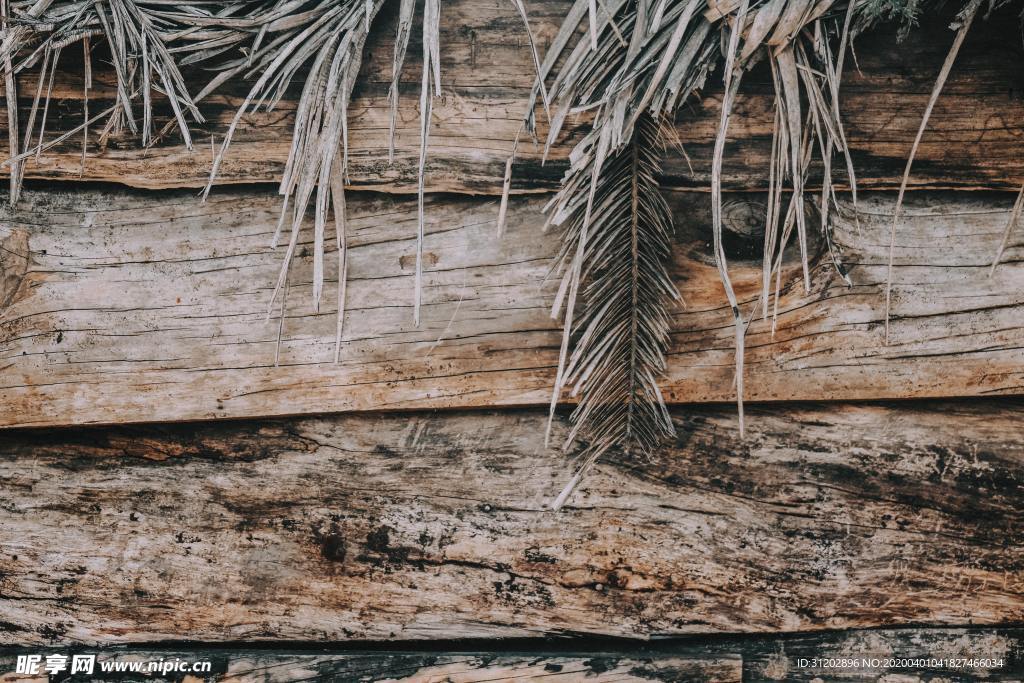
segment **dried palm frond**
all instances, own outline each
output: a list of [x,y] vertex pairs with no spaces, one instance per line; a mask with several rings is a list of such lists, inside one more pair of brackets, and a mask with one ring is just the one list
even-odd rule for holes
[[[186,145],[192,147],[188,121],[201,122],[202,117],[180,71],[181,54],[201,55],[204,51],[203,36],[187,29],[197,16],[206,17],[202,9],[176,10],[157,0],[15,0],[4,6],[4,30],[0,48],[10,102],[16,102],[12,84],[18,73],[41,64],[37,88],[27,126],[18,145],[19,134],[15,106],[8,106],[11,127],[11,157],[4,163],[11,166],[12,198],[16,199],[27,159],[81,131],[83,135],[83,160],[87,150],[89,125],[106,118],[98,139],[101,143],[111,134],[126,129],[139,136],[143,145],[149,145],[154,139],[152,105],[154,91],[163,93],[172,108],[176,125]],[[45,141],[45,128],[55,69],[62,50],[77,42],[82,42],[85,90],[83,123],[51,141]],[[114,105],[90,117],[88,92],[92,87],[92,38],[103,37],[109,45],[111,60],[116,76],[116,95]],[[35,130],[36,119],[40,122],[38,136]],[[42,116],[37,116],[41,104]]]
[[567,186],[552,200],[554,224],[564,226],[564,238],[559,258],[566,287],[579,289],[578,331],[560,381],[581,397],[571,419],[573,425],[565,445],[582,435],[588,443],[582,467],[553,505],[559,509],[583,473],[607,450],[617,445],[642,455],[662,438],[675,432],[657,382],[665,367],[664,358],[669,336],[670,306],[679,296],[666,268],[671,252],[672,215],[660,191],[655,175],[663,149],[657,123],[645,115],[634,125],[632,138],[599,167],[596,156],[584,155],[573,178],[581,181]]
[[[543,78],[554,72],[550,88],[552,111],[545,152],[557,140],[566,119],[574,113],[589,112],[593,117],[592,129],[575,148],[560,197],[570,197],[581,212],[577,229],[564,233],[574,249],[563,249],[564,278],[556,300],[556,310],[566,309],[562,346],[552,399],[551,415],[575,367],[594,367],[593,373],[612,373],[614,366],[593,363],[602,347],[570,347],[579,336],[572,331],[586,320],[576,312],[576,300],[583,286],[587,247],[595,222],[610,220],[595,207],[606,160],[618,158],[635,140],[637,123],[647,117],[672,116],[682,103],[704,86],[709,74],[724,63],[725,91],[712,162],[712,228],[715,258],[733,315],[736,334],[736,386],[742,431],[743,335],[754,313],[744,316],[731,284],[722,239],[722,164],[732,108],[745,71],[762,58],[770,63],[776,87],[776,130],[770,167],[765,263],[760,308],[766,318],[773,276],[777,293],[782,253],[794,231],[802,257],[805,288],[811,287],[803,186],[816,148],[830,175],[832,155],[843,154],[852,189],[856,183],[838,111],[839,75],[853,16],[849,4],[800,0],[678,0],[611,0],[594,6],[586,0],[574,2],[540,69]],[[579,423],[572,433],[621,435],[621,412],[592,410],[577,413]],[[822,230],[831,249],[828,214],[836,199],[830,180],[826,180],[821,197]],[[600,400],[587,393],[602,385],[593,379],[574,388],[583,404]],[[646,431],[644,448],[652,448],[664,432]],[[792,191],[786,211],[782,208],[784,181],[788,178]],[[585,19],[589,36],[571,45]],[[525,123],[528,130],[536,129],[531,105]],[[833,261],[845,279],[838,253],[832,250]],[[601,453],[615,443],[617,437],[601,443]],[[839,58],[829,42],[839,37]],[[664,364],[664,349],[659,349],[658,362]],[[592,452],[584,458],[585,467],[594,457]],[[538,80],[533,101],[542,91]]]
[[[362,47],[384,0],[280,0],[264,5],[263,14],[252,11],[230,25],[253,31],[254,42],[247,56],[223,65],[221,72],[201,96],[236,74],[256,81],[229,128],[213,165],[204,197],[212,187],[236,129],[245,113],[261,106],[271,110],[283,96],[289,84],[301,75],[306,79],[297,110],[293,142],[279,192],[285,197],[281,221],[274,239],[275,246],[286,217],[290,219],[291,235],[279,278],[268,307],[268,315],[285,280],[308,204],[314,203],[313,306],[319,309],[323,283],[324,234],[329,206],[333,205],[339,246],[339,273],[346,272],[344,234],[344,185],[348,175],[348,142],[347,109],[362,57]],[[423,61],[420,94],[420,149],[418,171],[418,217],[413,322],[419,326],[422,294],[426,167],[433,100],[441,94],[440,50],[440,0],[424,0],[422,27]],[[388,95],[390,110],[388,158],[393,161],[400,79],[417,6],[416,0],[402,0],[399,9],[391,86]],[[343,320],[344,284],[339,281],[339,312],[334,359],[339,360]],[[511,0],[524,21],[529,35],[529,27],[521,0]],[[535,62],[539,62],[530,34],[530,43]]]
[[[413,319],[416,326],[420,324],[422,298],[423,255],[425,232],[425,210],[426,166],[429,144],[430,123],[434,98],[441,96],[440,47],[440,26],[441,0],[424,0],[422,26],[422,68],[420,92],[420,149],[417,178],[417,230],[413,314]],[[403,0],[400,7],[393,66],[393,79],[389,93],[389,100],[391,113],[389,131],[389,161],[393,161],[395,128],[397,114],[399,77],[404,60],[410,35],[415,5],[415,0]],[[524,24],[532,57],[537,70],[542,100],[547,108],[548,100],[540,73],[540,61],[523,0],[510,0]],[[502,200],[507,206],[507,193]]]
[[347,264],[347,251],[344,189],[348,174],[348,106],[362,60],[363,47],[383,0],[277,0],[251,3],[238,17],[219,18],[215,23],[226,29],[244,32],[248,45],[242,54],[219,65],[220,72],[200,94],[204,96],[231,78],[240,77],[254,82],[230,124],[214,160],[203,198],[209,195],[242,118],[250,111],[275,109],[294,81],[305,79],[296,110],[291,148],[278,190],[283,198],[281,215],[271,243],[276,248],[287,220],[289,237],[282,266],[267,309],[269,318],[276,300],[285,285],[308,209],[313,205],[313,308],[319,311],[324,285],[325,238],[329,213],[333,212],[338,258],[338,304],[334,359],[338,362],[343,331]]
[[[12,64],[11,53],[7,50],[3,50],[2,60],[3,62],[5,94],[7,106],[9,146],[13,157],[19,151],[19,130],[17,104],[17,90],[15,76]],[[10,179],[10,192],[9,199],[12,204],[16,203],[20,195],[20,188],[22,180],[22,167],[19,161],[11,164]],[[8,0],[0,0],[0,18],[5,39],[13,33],[10,25]]]
[[[361,64],[363,47],[373,17],[383,3],[379,0],[369,3],[362,0],[323,0],[289,7],[280,2],[251,17],[252,28],[258,27],[250,53],[227,65],[229,70],[242,72],[256,80],[232,121],[214,161],[204,198],[208,195],[242,117],[253,108],[274,109],[299,73],[306,77],[295,116],[292,144],[279,189],[285,199],[273,244],[277,243],[286,219],[290,219],[290,235],[282,268],[268,307],[268,316],[286,280],[305,216],[311,202],[314,208],[313,293],[314,309],[319,309],[324,279],[325,232],[333,194],[343,192],[343,183],[347,170],[348,142],[348,102]],[[344,216],[335,216],[340,243]],[[342,182],[331,183],[332,172],[340,173]],[[343,198],[334,197],[335,207],[344,206]],[[340,155],[339,166],[334,160]]]
[[420,150],[417,185],[417,229],[414,302],[414,325],[419,326],[422,295],[422,268],[425,225],[425,172],[433,99],[440,95],[439,26],[440,11],[439,0],[424,0],[423,37],[423,58],[420,103],[421,122],[420,131]]
[[[592,35],[602,36],[595,49],[584,40],[569,51],[550,89],[553,106],[547,148],[554,143],[566,118],[572,111],[593,110],[593,129],[571,154],[572,165],[555,202],[549,206],[555,224],[572,217],[558,261],[564,274],[553,311],[557,315],[564,308],[564,327],[548,430],[564,387],[580,397],[566,449],[576,436],[585,435],[589,443],[580,468],[553,504],[560,508],[591,464],[612,446],[644,453],[674,431],[656,382],[664,368],[669,322],[668,303],[678,295],[667,274],[669,219],[654,176],[662,149],[655,121],[701,84],[712,69],[716,47],[709,22],[698,13],[702,3],[693,2],[655,8],[645,1],[604,3],[605,14],[579,0],[573,7],[541,69],[545,76],[568,47],[573,24],[588,15]],[[644,265],[624,281],[608,259],[614,254],[626,264]],[[626,251],[633,245],[629,237],[640,234],[648,244],[641,253]],[[533,129],[532,108],[525,126]],[[637,200],[623,202],[622,191]],[[584,297],[577,316],[577,298]],[[542,92],[538,83],[533,96]]]
[[[556,309],[566,309],[561,353],[552,397],[551,414],[571,376],[571,367],[594,367],[596,371],[619,371],[596,363],[604,348],[579,346],[569,355],[574,328],[584,320],[575,311],[591,225],[608,218],[593,211],[606,159],[616,159],[634,139],[636,122],[646,116],[672,116],[680,104],[702,87],[710,72],[722,65],[725,80],[720,121],[712,159],[711,185],[713,250],[736,329],[736,390],[741,434],[743,430],[743,335],[758,311],[762,319],[770,316],[773,335],[779,304],[783,252],[794,236],[800,253],[805,292],[811,289],[804,187],[815,155],[824,167],[819,202],[820,232],[838,275],[851,285],[832,236],[830,216],[838,201],[832,179],[834,156],[843,156],[857,226],[857,183],[840,115],[839,83],[851,37],[886,18],[905,22],[900,38],[917,19],[927,0],[611,0],[603,3],[575,0],[545,59],[525,121],[526,130],[535,131],[534,105],[544,79],[554,73],[550,91],[554,107],[544,155],[557,138],[568,115],[586,112],[593,116],[593,127],[572,153],[572,167],[563,182],[562,196],[570,192],[578,208],[585,205],[578,229],[566,232],[567,245],[576,247],[556,299]],[[769,63],[775,88],[775,125],[769,166],[766,170],[768,197],[760,299],[745,317],[732,287],[722,240],[722,166],[732,109],[744,74],[759,59]],[[893,218],[892,239],[914,155],[934,104],[971,22],[985,0],[967,0],[952,28],[959,30],[934,89],[907,164]],[[578,410],[573,433],[615,434],[620,413]],[[993,266],[994,270],[1024,204],[1022,188]],[[590,381],[573,387],[582,405],[598,401],[601,395],[588,396],[600,382]],[[885,294],[886,342],[888,338],[891,292],[892,243]],[[579,472],[556,502],[561,505],[579,478]],[[507,170],[501,213],[506,205],[510,183]],[[585,37],[572,44],[585,19]],[[584,458],[584,470],[596,457],[591,450]],[[566,262],[573,250],[567,246],[560,257]],[[990,11],[1005,0],[987,0]],[[789,185],[788,206],[783,207],[787,180]],[[602,452],[613,444],[600,442]]]

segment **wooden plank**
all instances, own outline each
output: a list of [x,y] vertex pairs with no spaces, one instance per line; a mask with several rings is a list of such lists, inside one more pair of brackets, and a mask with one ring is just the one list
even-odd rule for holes
[[[102,665],[130,667],[134,664],[148,667],[150,662],[183,663],[188,667],[210,665],[209,673],[187,674],[176,673],[177,679],[157,676],[157,680],[214,681],[221,683],[291,683],[301,681],[332,683],[336,681],[392,683],[535,683],[636,683],[696,681],[711,683],[742,683],[742,662],[739,656],[697,657],[650,656],[597,653],[584,656],[468,654],[287,654],[252,652],[235,654],[213,651],[139,651],[99,653],[94,674],[88,680],[98,683],[125,680],[125,673],[101,672]],[[0,683],[39,679],[31,676],[3,675],[5,670],[15,671],[17,656],[0,656]]]
[[[445,96],[435,105],[428,179],[429,190],[495,194],[501,191],[505,162],[521,123],[534,70],[521,23],[512,3],[453,0],[444,5],[441,28]],[[1024,102],[1016,65],[1024,56],[1013,8],[1006,7],[972,28],[935,110],[916,159],[911,187],[1017,189],[1024,180],[1024,159],[1015,151],[1024,126]],[[954,6],[939,13],[924,13],[922,27],[900,42],[894,26],[882,27],[860,38],[843,79],[843,119],[862,187],[891,188],[897,185],[934,81],[953,37],[948,28]],[[195,127],[196,150],[188,152],[176,135],[145,151],[128,135],[114,136],[104,150],[93,148],[84,169],[81,165],[81,140],[73,139],[27,166],[28,177],[112,181],[145,188],[197,187],[206,183],[212,159],[210,138],[219,143],[248,88],[241,82],[202,105],[208,122]],[[395,192],[415,192],[419,139],[417,35],[410,49],[394,165],[387,165],[388,91],[394,30],[386,17],[372,40],[352,111],[352,183],[358,187]],[[737,100],[723,174],[725,187],[736,189],[765,188],[774,111],[771,81],[767,68],[758,68],[745,78],[743,91]],[[246,117],[220,175],[223,183],[276,182],[281,175],[289,147],[294,100],[285,100],[275,111]],[[677,133],[693,165],[671,149],[662,167],[668,186],[708,188],[713,141],[719,118],[720,82],[714,75],[705,94],[680,112]],[[551,188],[561,179],[569,152],[587,124],[583,117],[569,126],[562,144],[556,146],[547,165],[542,166],[540,150],[521,144],[514,186],[517,192]],[[77,127],[81,120],[82,66],[69,57],[58,79],[48,129],[54,134]],[[569,0],[539,0],[530,3],[531,24],[542,47],[552,39],[569,5]],[[90,99],[93,112],[114,102],[112,75],[97,68]],[[34,77],[24,77],[20,89],[24,122],[36,90]],[[190,77],[195,84],[205,83],[206,73]]]
[[[620,641],[603,645],[577,640],[558,643],[531,641],[474,641],[449,652],[447,641],[431,651],[416,650],[417,643],[391,645],[386,649],[356,651],[328,646],[297,648],[181,646],[172,649],[104,648],[96,652],[98,663],[91,682],[123,681],[125,674],[99,672],[104,661],[125,667],[163,662],[210,666],[203,679],[224,682],[290,683],[299,680],[315,683],[397,681],[420,683],[496,683],[500,681],[589,682],[634,680],[683,682],[744,681],[748,683],[837,681],[922,683],[943,680],[1019,683],[1024,663],[1021,658],[1024,632],[1018,628],[925,628],[830,632],[793,635],[763,635],[718,639],[711,637],[648,644],[642,649]],[[7,683],[35,679],[14,674],[18,656],[11,652],[0,654],[0,681]],[[75,652],[35,647],[18,650],[20,654],[71,654]]]
[[[549,314],[557,282],[544,283],[559,237],[541,232],[541,200],[513,201],[506,237],[496,237],[494,200],[434,198],[428,207],[422,326],[412,325],[416,202],[374,194],[350,197],[350,277],[341,363],[333,364],[336,309],[333,285],[320,313],[311,310],[311,244],[303,242],[291,279],[279,366],[274,364],[279,321],[266,315],[282,255],[267,248],[277,221],[277,204],[259,191],[234,192],[203,205],[189,192],[155,196],[117,190],[31,193],[15,208],[0,208],[5,307],[0,312],[0,425],[11,426],[182,420],[364,410],[534,405],[549,401],[561,331]],[[1002,264],[990,278],[989,269],[1012,204],[1012,196],[930,194],[909,200],[896,234],[891,345],[885,346],[882,329],[892,195],[867,196],[862,200],[859,233],[848,211],[836,218],[835,235],[853,285],[845,286],[821,245],[813,245],[812,289],[805,295],[796,258],[785,267],[777,326],[757,319],[748,330],[746,383],[749,400],[817,400],[898,398],[1019,393],[1024,385],[1024,269],[1021,238],[1015,236]],[[662,389],[671,402],[733,401],[733,328],[708,243],[709,199],[704,193],[675,193],[670,197],[678,222],[674,275],[686,304],[675,311],[669,369]],[[744,196],[726,206],[731,273],[746,315],[753,311],[761,289],[757,222],[765,209],[757,196]],[[336,258],[327,255],[327,279],[336,278]]]
[[[618,455],[601,462],[559,514],[546,508],[572,472],[572,459],[542,445],[546,411],[344,416],[316,419],[0,433],[0,644],[109,644],[187,639],[200,642],[405,640],[590,635],[649,638],[711,632],[760,633],[916,625],[998,625],[1024,622],[1024,430],[1020,400],[951,403],[777,406],[751,409],[748,439],[738,439],[731,410],[721,406],[675,409],[679,438],[643,463]],[[566,433],[559,420],[555,440]]]

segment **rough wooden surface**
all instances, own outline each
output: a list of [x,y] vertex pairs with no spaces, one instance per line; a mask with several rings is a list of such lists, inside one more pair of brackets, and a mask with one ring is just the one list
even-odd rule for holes
[[[358,410],[534,405],[548,401],[561,330],[549,316],[557,281],[544,282],[559,236],[541,233],[541,200],[515,200],[504,239],[496,236],[494,200],[435,198],[428,207],[422,326],[412,325],[416,202],[373,194],[350,197],[350,277],[341,364],[333,361],[336,307],[332,285],[319,315],[311,310],[311,265],[306,242],[293,269],[279,363],[274,366],[279,320],[265,317],[282,256],[268,247],[277,219],[277,204],[258,191],[224,194],[203,205],[189,192],[154,196],[107,188],[102,191],[30,192],[16,208],[0,208],[0,255],[4,269],[0,331],[0,422],[4,426],[184,420]],[[846,287],[820,245],[815,248],[811,292],[804,293],[795,259],[785,269],[777,329],[761,318],[748,328],[746,384],[749,400],[875,399],[1019,393],[1024,385],[1024,272],[1018,235],[992,278],[988,268],[1003,231],[1013,196],[928,194],[910,199],[897,230],[891,344],[885,347],[882,329],[891,195],[864,197],[859,234],[848,211],[836,219],[835,238],[854,285]],[[733,401],[734,348],[731,318],[708,245],[709,199],[704,193],[676,193],[670,198],[678,221],[674,274],[685,305],[677,310],[664,393],[671,402]],[[754,310],[760,287],[760,244],[751,236],[765,208],[756,195],[731,199],[726,209],[731,271],[746,316]],[[336,258],[327,255],[327,279],[336,278]]]
[[[879,683],[919,683],[954,680],[964,682],[1019,682],[1024,671],[1024,632],[1018,628],[915,628],[720,639],[705,638],[663,642],[640,647],[619,642],[586,646],[579,641],[565,642],[557,655],[558,642],[532,642],[502,643],[499,650],[475,651],[474,646],[493,643],[463,643],[461,647],[423,651],[393,649],[364,651],[340,650],[329,647],[284,650],[202,646],[166,649],[106,648],[98,653],[99,662],[136,663],[155,661],[210,662],[210,674],[185,681],[202,679],[222,683],[291,683],[298,680],[316,683],[399,681],[406,683],[484,683],[541,681],[548,683],[622,681],[632,680],[707,683],[742,680],[746,683],[851,681]],[[0,682],[11,683],[29,680],[14,674],[16,653],[0,654]],[[99,683],[125,680],[125,674],[96,675],[89,680]],[[63,650],[36,647],[23,649],[28,654],[69,653]],[[147,676],[144,680],[166,680],[156,676]]]
[[572,459],[542,446],[545,411],[346,416],[299,420],[0,433],[0,644],[108,644],[185,639],[202,642],[399,640],[594,635],[645,638],[712,632],[760,633],[909,625],[998,625],[1024,622],[1024,430],[1020,400],[880,405],[808,405],[751,409],[748,439],[739,440],[729,408],[676,409],[678,439],[645,463],[618,456],[600,464],[559,514],[545,509],[572,472]]
[[[533,71],[523,27],[511,1],[452,0],[443,6],[441,27],[443,99],[435,105],[428,183],[430,190],[495,194],[501,191],[505,163],[524,113]],[[1024,83],[1016,66],[1024,57],[1014,8],[1008,7],[972,28],[935,110],[916,159],[911,187],[1016,189],[1024,180],[1024,158],[1016,152],[1024,126]],[[880,28],[855,42],[857,60],[848,57],[842,97],[846,131],[862,186],[888,189],[897,185],[932,86],[953,37],[948,28],[954,7],[937,14],[926,12],[922,27],[899,43],[894,25]],[[93,146],[84,169],[81,165],[81,139],[72,139],[27,166],[29,177],[112,181],[145,188],[194,187],[205,184],[212,159],[210,137],[219,142],[248,88],[240,81],[227,92],[209,99],[201,108],[208,123],[195,126],[196,150],[188,152],[175,134],[147,151],[127,136],[114,137],[103,151]],[[352,182],[359,187],[401,192],[415,191],[419,138],[419,47],[410,46],[394,166],[387,165],[388,89],[394,32],[385,14],[373,40],[352,108]],[[736,189],[763,188],[766,183],[773,116],[772,79],[764,67],[749,75],[737,100],[723,174],[725,186]],[[223,183],[273,182],[279,179],[287,154],[294,101],[286,100],[276,111],[247,117],[220,175]],[[713,76],[704,95],[679,113],[677,131],[693,167],[675,150],[668,154],[663,168],[667,185],[707,188],[709,180],[711,150],[719,116],[720,80]],[[517,191],[551,189],[562,175],[568,154],[586,121],[575,121],[545,167],[531,144],[521,145],[514,186]],[[58,79],[48,129],[53,135],[81,123],[81,60],[67,58]],[[553,36],[570,3],[566,0],[539,0],[529,3],[531,23],[542,49]],[[90,103],[93,113],[113,103],[114,91],[111,74],[97,67]],[[26,75],[20,89],[24,123],[36,89],[34,77]],[[208,73],[189,78],[197,90]]]

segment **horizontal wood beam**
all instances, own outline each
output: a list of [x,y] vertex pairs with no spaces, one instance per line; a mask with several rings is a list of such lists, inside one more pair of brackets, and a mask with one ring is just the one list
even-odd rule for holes
[[[674,409],[678,437],[644,463],[616,454],[602,461],[558,514],[546,508],[573,471],[573,459],[542,444],[546,411],[341,416],[313,419],[0,433],[0,645],[107,644],[189,639],[202,642],[407,640],[581,635],[647,638],[704,633],[765,633],[924,625],[998,625],[1024,622],[1024,428],[1016,401],[780,406],[751,409],[747,439],[738,438],[731,409],[719,406]],[[555,423],[555,444],[566,434],[562,418]]]
[[[441,26],[443,98],[435,105],[427,181],[429,191],[497,194],[501,191],[505,165],[525,111],[534,72],[525,33],[513,3],[454,0],[443,7]],[[1024,157],[1017,152],[1024,125],[1024,102],[1016,65],[1024,56],[1013,8],[1005,8],[972,28],[932,116],[916,159],[910,187],[1017,189],[1024,180]],[[895,25],[879,27],[855,41],[856,59],[848,58],[842,84],[843,119],[861,187],[890,189],[897,185],[936,77],[950,45],[952,6],[947,13],[925,13],[921,26],[900,42]],[[145,151],[129,134],[113,135],[102,150],[93,142],[83,167],[80,135],[27,164],[29,178],[111,181],[144,188],[198,187],[206,183],[212,160],[211,142],[219,144],[249,86],[241,81],[201,105],[207,123],[195,125],[196,148],[189,152],[175,133]],[[413,37],[398,124],[395,162],[387,163],[388,93],[392,57],[393,17],[381,16],[380,28],[371,39],[360,82],[351,109],[351,183],[360,188],[403,193],[416,192],[419,147],[418,87],[421,52]],[[764,67],[748,75],[736,104],[723,171],[725,187],[740,190],[766,188],[774,111],[771,77]],[[287,98],[273,111],[246,116],[220,174],[221,184],[278,182],[287,158],[295,100]],[[688,156],[670,148],[662,168],[667,186],[708,188],[711,155],[719,118],[720,79],[712,75],[705,93],[678,112],[677,134]],[[544,166],[540,148],[520,144],[513,188],[521,193],[556,188],[572,146],[586,129],[586,117],[572,123]],[[80,60],[68,56],[56,82],[47,129],[50,139],[81,124],[83,86]],[[539,0],[530,3],[531,24],[542,48],[553,38],[570,4],[568,0]],[[113,74],[97,68],[89,100],[93,113],[114,102]],[[36,90],[35,76],[27,75],[19,83],[23,125]],[[190,75],[194,91],[207,82],[208,72]],[[847,184],[843,164],[837,162],[837,182]],[[164,106],[157,123],[169,120],[172,112]],[[8,139],[2,125],[0,139]]]
[[[559,242],[555,231],[541,232],[543,201],[525,198],[512,202],[506,236],[496,235],[496,201],[438,197],[428,202],[422,323],[412,324],[415,261],[416,201],[368,193],[350,197],[350,267],[340,364],[334,364],[336,257],[327,254],[327,297],[318,313],[311,307],[311,235],[304,235],[292,270],[283,327],[269,300],[283,257],[268,247],[278,216],[279,205],[260,191],[222,193],[204,205],[190,191],[153,195],[114,190],[29,192],[15,208],[0,207],[0,263],[3,267],[0,325],[0,426],[26,426],[185,420],[342,411],[540,405],[549,400],[562,332],[550,315],[558,278],[545,281]],[[1000,267],[989,273],[1013,200],[1012,195],[921,195],[910,199],[896,229],[890,341],[885,345],[883,327],[892,195],[862,196],[858,222],[847,204],[834,221],[834,242],[852,283],[846,286],[823,245],[811,244],[811,290],[804,293],[800,265],[795,253],[783,268],[777,321],[756,318],[747,331],[746,391],[748,400],[846,400],[1020,393],[1024,382],[1024,273],[1020,238],[1014,237]],[[734,401],[734,334],[730,312],[708,247],[710,214],[708,194],[678,192],[669,197],[678,222],[673,274],[684,303],[675,310],[668,373],[662,389],[669,402]],[[730,272],[746,317],[759,310],[762,200],[754,194],[730,198],[725,210]]]
[[[125,674],[101,674],[100,669],[106,661],[123,666],[146,666],[150,662],[179,662],[190,666],[209,663],[209,676],[226,683],[260,680],[264,683],[291,683],[297,679],[314,683],[334,683],[339,680],[377,681],[479,683],[502,681],[553,683],[631,681],[693,681],[767,683],[783,680],[798,683],[826,680],[851,680],[882,683],[894,680],[929,680],[934,676],[954,676],[957,681],[1018,682],[1024,629],[972,627],[859,630],[804,634],[757,635],[724,639],[710,637],[649,643],[642,649],[620,641],[481,641],[432,643],[428,652],[420,642],[391,644],[363,651],[304,643],[305,649],[288,643],[262,647],[198,644],[165,648],[105,648],[96,652],[94,683],[121,681]],[[0,671],[14,671],[18,662],[16,653],[0,654]],[[36,646],[22,649],[29,654],[64,652]]]

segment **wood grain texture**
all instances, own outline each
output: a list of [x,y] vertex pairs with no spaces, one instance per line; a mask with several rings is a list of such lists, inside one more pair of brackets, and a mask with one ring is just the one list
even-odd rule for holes
[[[258,191],[226,193],[203,205],[189,191],[154,196],[107,188],[102,191],[30,192],[16,208],[0,208],[0,237],[5,268],[0,317],[0,426],[166,421],[341,411],[536,405],[549,400],[561,331],[549,315],[557,282],[545,281],[559,236],[541,233],[541,200],[514,200],[505,237],[496,237],[496,201],[435,197],[428,206],[422,326],[412,325],[416,202],[373,193],[350,198],[350,276],[341,363],[332,362],[337,302],[329,295],[319,314],[311,310],[311,244],[303,243],[291,277],[279,366],[275,366],[279,301],[270,320],[266,314],[282,256],[267,246],[277,221],[277,204]],[[835,236],[853,284],[846,287],[822,247],[815,245],[811,292],[804,293],[796,261],[786,264],[776,328],[760,318],[748,330],[746,382],[749,400],[879,399],[1020,393],[1024,383],[1024,271],[1021,236],[1016,236],[994,277],[988,271],[1011,206],[1012,195],[926,195],[909,200],[896,234],[891,345],[884,346],[882,327],[891,195],[865,196],[858,230],[848,210],[836,219]],[[678,223],[673,273],[685,305],[675,311],[665,395],[672,402],[733,401],[734,347],[731,317],[708,247],[709,196],[681,191],[669,197]],[[757,195],[731,199],[725,210],[732,277],[746,316],[754,310],[760,289],[758,222],[765,208]],[[327,279],[336,278],[334,257],[328,255]]]
[[[443,97],[435,106],[427,180],[429,190],[493,194],[501,192],[505,163],[523,116],[534,71],[524,30],[512,3],[504,1],[453,0],[444,4],[441,26]],[[1017,151],[1024,126],[1024,81],[1016,66],[1024,56],[1013,7],[1007,7],[972,28],[935,110],[916,159],[910,187],[1017,189],[1024,180],[1024,158]],[[884,26],[856,40],[856,60],[848,57],[842,96],[846,132],[862,187],[891,188],[897,185],[929,95],[953,36],[948,28],[954,6],[937,13],[926,13],[922,26],[901,43],[895,26]],[[175,134],[145,151],[128,135],[114,136],[103,150],[94,145],[84,169],[81,164],[81,139],[72,139],[27,166],[28,177],[111,181],[144,188],[195,187],[205,184],[212,160],[211,137],[219,144],[248,87],[242,81],[201,105],[207,123],[195,126],[196,148],[190,153]],[[388,7],[371,42],[351,111],[352,183],[358,187],[393,192],[416,192],[419,134],[418,89],[420,48],[410,46],[394,164],[387,165],[388,93],[394,32]],[[734,189],[766,188],[774,106],[770,74],[760,67],[744,79],[744,87],[736,102],[723,173],[724,186]],[[220,175],[221,183],[277,182],[287,158],[295,101],[287,98],[275,111],[246,117]],[[713,76],[705,93],[678,113],[677,132],[692,164],[676,150],[668,154],[663,165],[664,181],[668,186],[708,188],[713,142],[719,118],[720,78]],[[571,124],[543,167],[539,148],[520,144],[514,191],[551,190],[562,176],[569,153],[587,124],[585,116]],[[82,65],[70,56],[60,71],[48,129],[53,135],[81,124]],[[538,0],[529,4],[531,24],[542,50],[553,37],[570,3],[566,0]],[[113,74],[97,69],[90,100],[93,112],[114,102]],[[36,89],[34,77],[26,74],[20,88],[24,123]],[[191,75],[194,90],[207,81],[207,73]],[[844,172],[837,171],[837,182],[845,184]],[[172,114],[165,106],[160,123]]]
[[[577,641],[473,641],[449,648],[446,642],[428,651],[417,650],[415,642],[362,651],[307,643],[305,648],[195,645],[171,648],[105,648],[97,652],[99,660],[122,663],[159,661],[210,662],[210,672],[201,679],[221,683],[291,683],[298,680],[314,683],[364,683],[386,681],[425,683],[485,683],[540,681],[547,683],[620,681],[629,680],[707,683],[742,680],[746,683],[794,682],[925,683],[947,680],[1019,683],[1024,667],[1024,630],[992,627],[888,629],[720,638],[706,637],[645,643],[643,647],[620,641],[598,645]],[[0,682],[13,683],[36,679],[14,674],[16,653],[0,653]],[[845,660],[868,660],[867,664],[825,667],[813,665],[813,660]],[[978,659],[975,666],[939,665],[928,661],[942,659]],[[99,683],[125,680],[124,674],[96,674],[89,680]],[[36,646],[19,650],[28,654],[69,652]],[[165,680],[151,675],[143,680]],[[181,679],[191,683],[198,677]]]
[[400,640],[591,635],[649,638],[711,632],[764,633],[911,625],[998,625],[1024,622],[1024,431],[1021,400],[987,401],[881,405],[807,405],[752,409],[747,440],[739,440],[728,408],[702,407],[675,410],[679,438],[644,463],[618,455],[600,463],[559,514],[546,507],[572,473],[572,459],[543,446],[545,411],[350,416],[276,421],[0,433],[0,644],[109,644],[184,639],[203,642]]

